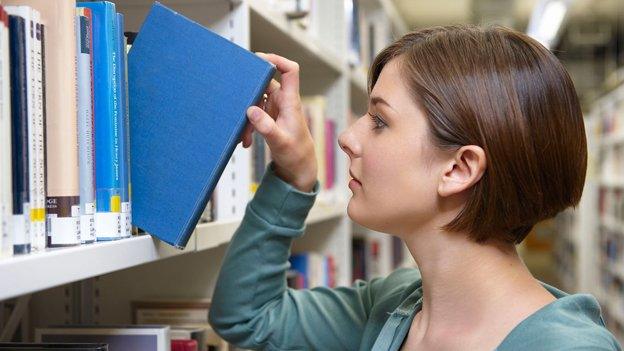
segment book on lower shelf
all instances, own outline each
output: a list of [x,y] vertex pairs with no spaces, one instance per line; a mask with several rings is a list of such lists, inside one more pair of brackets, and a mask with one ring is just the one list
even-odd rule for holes
[[139,324],[165,324],[171,326],[172,334],[172,338],[187,339],[195,339],[198,343],[198,347],[200,351],[208,351],[211,347],[223,350],[227,350],[227,344],[217,335],[209,324],[208,317],[210,306],[210,299],[150,299],[133,301],[131,305],[133,322]]
[[171,346],[170,331],[170,327],[166,325],[80,325],[74,326],[70,325],[35,328],[35,338],[36,342],[48,342],[101,343],[108,344],[110,350],[123,351],[169,351]]
[[336,287],[336,268],[334,258],[330,255],[325,255],[315,252],[296,253],[289,258],[290,268],[287,272],[287,283],[289,287],[297,289],[309,289],[317,287]]
[[46,351],[50,350],[65,351],[109,351],[108,344],[98,343],[6,343],[0,342],[0,351]]

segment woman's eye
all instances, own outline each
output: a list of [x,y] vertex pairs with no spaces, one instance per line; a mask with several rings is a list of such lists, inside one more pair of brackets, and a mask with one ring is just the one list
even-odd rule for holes
[[381,129],[387,126],[386,124],[379,116],[369,113],[374,125],[373,130]]

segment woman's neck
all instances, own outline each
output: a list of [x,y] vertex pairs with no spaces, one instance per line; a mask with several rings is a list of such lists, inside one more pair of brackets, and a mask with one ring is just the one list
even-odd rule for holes
[[[501,332],[509,331],[519,322],[554,299],[533,277],[518,255],[513,244],[479,244],[468,238],[467,234],[446,232],[441,230],[428,230],[404,236],[405,241],[421,272],[423,285],[423,304],[417,320],[418,324],[417,332],[425,340],[445,339],[453,334],[455,340],[461,340],[461,335],[479,334],[486,325],[491,331],[493,322],[498,319]],[[502,318],[496,317],[502,314]]]

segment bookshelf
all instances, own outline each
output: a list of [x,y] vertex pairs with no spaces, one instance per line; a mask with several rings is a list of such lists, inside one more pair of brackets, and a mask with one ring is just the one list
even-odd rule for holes
[[600,302],[607,326],[622,343],[624,339],[624,258],[622,251],[624,240],[624,214],[622,210],[624,186],[624,169],[621,161],[624,153],[624,84],[620,83],[594,102],[586,116],[586,128],[588,144],[588,170],[583,196],[577,209],[565,211],[558,216],[559,234],[555,247],[557,267],[563,288],[570,292],[585,292],[593,294]]
[[[110,323],[130,323],[129,304],[133,299],[154,298],[205,298],[211,296],[222,259],[228,243],[240,223],[240,218],[198,224],[185,250],[176,250],[148,235],[76,247],[49,249],[44,252],[0,259],[0,302],[15,297],[31,295],[29,319],[31,325],[85,322]],[[315,0],[315,18],[309,22],[307,29],[289,19],[273,7],[272,0],[159,0],[164,4],[251,51],[273,52],[297,61],[301,68],[301,96],[321,95],[326,98],[328,115],[336,124],[336,135],[348,127],[351,111],[358,117],[367,110],[366,62],[357,67],[350,66],[346,55],[348,44],[346,15],[343,1]],[[336,154],[336,179],[334,189],[319,196],[307,220],[306,234],[294,243],[293,252],[314,251],[333,256],[336,263],[337,285],[350,285],[352,275],[352,236],[354,225],[347,216],[346,209],[350,192],[348,188],[348,159],[334,142]],[[375,51],[382,49],[393,37],[406,31],[391,1],[381,0],[362,0],[362,12],[375,21]],[[118,12],[124,13],[127,31],[138,31],[152,0],[114,0]],[[383,274],[389,273],[391,258],[390,237],[385,238],[379,233],[367,233],[383,241]],[[243,161],[249,160],[249,152],[239,147],[236,151]],[[229,176],[240,168],[227,166],[223,176]],[[245,208],[238,208],[240,214]]]

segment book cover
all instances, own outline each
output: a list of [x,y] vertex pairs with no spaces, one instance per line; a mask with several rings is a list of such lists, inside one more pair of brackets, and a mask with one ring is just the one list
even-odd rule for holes
[[[152,7],[128,55],[128,66],[130,105],[131,180],[133,199],[133,224],[177,248],[184,248],[239,140],[247,120],[246,111],[248,107],[258,102],[275,71],[274,66],[255,55],[183,16],[156,2]],[[248,197],[248,186],[243,191]]]
[[12,220],[13,234],[13,254],[30,253],[30,220],[28,215],[30,210],[29,198],[30,194],[29,165],[29,154],[28,141],[29,131],[27,107],[26,52],[25,44],[26,36],[25,20],[21,16],[9,15],[10,49],[11,101],[12,180],[13,212]]
[[12,185],[11,134],[10,69],[9,52],[9,38],[8,15],[0,5],[0,171],[0,257],[12,254],[12,243],[10,237],[12,230]]
[[176,340],[171,340],[171,351],[198,351],[198,344],[196,340],[192,340],[174,339]]
[[97,2],[79,2],[77,6],[91,9],[92,15],[93,56],[94,84],[94,101],[95,155],[96,173],[95,177],[96,187],[96,204],[95,223],[97,240],[115,240],[121,238],[121,183],[119,161],[121,136],[119,128],[121,117],[119,113],[119,103],[117,94],[118,84],[116,77],[116,67],[119,63],[117,55],[117,45],[118,41],[116,11],[114,3],[105,1]]
[[75,63],[76,55],[74,26],[75,0],[3,0],[6,5],[27,5],[40,12],[44,29],[44,38],[42,49],[44,72],[44,82],[43,89],[45,105],[44,117],[45,121],[45,134],[46,220],[48,244],[53,246],[74,245],[79,242],[79,184],[77,115],[76,108],[76,68]]
[[94,221],[95,203],[95,167],[93,135],[94,131],[92,87],[92,52],[91,11],[87,8],[76,8],[76,20],[77,76],[77,95],[79,154],[80,213],[81,237],[81,242],[85,243],[94,242],[96,237]]

